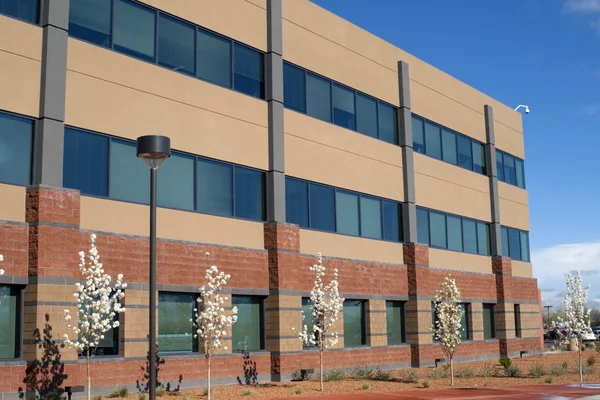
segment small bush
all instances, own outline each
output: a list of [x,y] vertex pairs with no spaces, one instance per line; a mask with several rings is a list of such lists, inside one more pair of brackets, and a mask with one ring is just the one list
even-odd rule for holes
[[583,365],[583,375],[589,375],[593,374],[595,369],[594,366]]
[[402,377],[403,381],[409,383],[414,383],[418,381],[420,377],[417,371],[412,369],[408,369],[404,371],[403,370]]
[[295,370],[291,375],[291,380],[294,381],[302,381],[302,375],[300,370]]
[[93,400],[102,400],[103,398],[103,396],[101,395],[95,395],[94,397],[93,395]]
[[299,388],[296,388],[295,390],[295,394],[301,394],[303,393],[303,389]]
[[465,367],[467,366],[463,367],[457,368],[456,377],[461,378],[471,378],[474,376],[474,372],[472,368],[470,367]]
[[128,395],[128,390],[126,387],[122,386],[117,388],[110,394],[111,399],[112,398],[126,398]]
[[372,379],[378,381],[391,381],[393,378],[393,371],[391,370],[385,370],[377,369],[374,374],[373,373]]
[[209,391],[208,388],[205,388],[203,391],[203,395],[206,396],[208,396]]
[[498,377],[500,372],[495,366],[489,363],[486,363],[481,370],[480,375],[480,376],[485,377]]
[[189,400],[189,396],[184,394],[184,395],[181,396],[181,400]]
[[332,369],[330,370],[325,370],[323,376],[323,380],[326,382],[336,381],[340,381],[345,379],[346,375],[345,371],[341,369]]
[[550,373],[555,376],[560,376],[565,374],[566,373],[566,369],[561,366],[555,365],[553,367],[552,365],[551,371]]
[[511,367],[512,363],[511,359],[508,357],[504,356],[499,359],[499,363],[506,369],[510,367]]
[[553,380],[553,377],[551,376],[549,376],[545,378],[545,383],[548,384],[552,384]]
[[362,385],[362,389],[364,390],[368,390],[370,388],[370,384],[366,383]]
[[138,400],[146,400],[146,396],[145,393],[139,393],[138,396]]
[[445,368],[435,368],[430,370],[429,377],[432,379],[444,379],[448,378],[449,374],[448,370]]
[[163,387],[161,386],[156,388],[156,395],[157,397],[161,397],[165,395],[166,393],[166,389]]
[[566,361],[562,363],[561,368],[565,370],[569,369],[568,368],[568,364]]
[[422,387],[425,388],[429,388],[430,386],[429,382],[428,380],[424,380],[422,383]]
[[518,367],[512,365],[510,366],[504,370],[506,376],[509,377],[520,377],[522,376],[522,372],[521,371]]
[[63,400],[62,396],[60,394],[56,393],[49,393],[42,399],[47,400]]
[[531,368],[530,367],[529,373],[534,376],[536,377],[540,377],[546,375],[546,372],[543,366],[538,364],[536,364],[536,365]]
[[365,367],[358,367],[353,370],[352,374],[355,379],[364,380],[373,378],[374,372],[371,368]]
[[596,356],[593,354],[592,354],[588,356],[586,360],[586,364],[587,366],[591,366],[595,365],[596,360]]
[[254,393],[250,390],[247,390],[241,393],[243,394],[241,395],[245,396],[249,396],[253,394]]

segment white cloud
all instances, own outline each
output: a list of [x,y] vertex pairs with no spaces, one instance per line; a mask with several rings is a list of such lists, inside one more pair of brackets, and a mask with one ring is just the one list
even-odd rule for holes
[[589,299],[598,302],[600,298],[600,262],[600,241],[594,242],[556,245],[550,247],[532,251],[531,257],[533,265],[534,275],[538,280],[538,286],[543,289],[542,293],[543,303],[547,305],[560,305],[564,295],[566,276],[569,272],[581,271],[583,276],[584,284],[590,284]]
[[565,12],[588,13],[593,13],[600,12],[600,0],[566,0],[564,4],[563,11]]

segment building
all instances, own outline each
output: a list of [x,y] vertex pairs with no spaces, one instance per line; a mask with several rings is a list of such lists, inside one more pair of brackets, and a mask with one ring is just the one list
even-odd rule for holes
[[[62,309],[74,310],[73,285],[79,277],[77,252],[88,248],[90,233],[95,233],[107,272],[124,274],[128,285],[120,329],[107,335],[93,366],[94,391],[107,392],[122,384],[134,389],[147,353],[148,277],[148,170],[135,156],[134,139],[147,133],[170,136],[174,155],[159,169],[158,220],[159,347],[165,362],[158,379],[186,388],[204,383],[204,360],[191,337],[190,316],[205,267],[213,263],[231,275],[232,301],[241,311],[228,342],[229,350],[215,360],[216,383],[225,384],[244,380],[242,350],[247,350],[261,381],[289,379],[294,371],[317,366],[315,351],[304,349],[290,328],[300,327],[313,277],[308,269],[320,251],[327,269],[339,268],[341,293],[347,300],[339,328],[343,339],[327,356],[327,367],[349,368],[359,365],[399,367],[432,365],[441,354],[429,331],[432,320],[431,304],[436,288],[449,271],[456,279],[465,301],[465,341],[457,352],[458,361],[496,357],[540,347],[540,295],[529,258],[529,218],[523,166],[524,150],[521,114],[306,0],[143,0],[53,0],[0,2],[0,199],[0,251],[5,257],[0,289],[6,297],[0,309],[0,394],[12,400],[20,390],[33,391],[24,384],[27,364],[43,356],[32,333],[44,328],[46,313],[58,345],[65,330]],[[66,385],[84,384],[85,366],[72,351],[61,349]]]

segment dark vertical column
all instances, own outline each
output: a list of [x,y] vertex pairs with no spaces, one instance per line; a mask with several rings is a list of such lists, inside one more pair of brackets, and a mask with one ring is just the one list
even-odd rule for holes
[[282,0],[267,0],[267,47],[266,62],[267,66],[266,89],[266,99],[268,104],[269,168],[267,175],[267,221],[284,223],[286,219],[285,210],[285,173],[284,150],[284,134],[283,81],[282,34]]
[[490,234],[491,242],[491,252],[492,256],[502,256],[501,230],[499,197],[498,192],[498,187],[496,153],[495,142],[494,127],[493,108],[489,105],[485,105],[484,108],[486,135],[486,157],[487,169],[489,180],[491,215]]
[[33,185],[42,184],[58,187],[62,187],[63,167],[65,103],[69,9],[69,0],[53,0],[42,2],[40,17],[43,34],[39,118],[34,143]]
[[404,242],[409,243],[417,243],[416,208],[414,174],[413,145],[411,115],[410,87],[409,68],[408,63],[399,60],[398,65],[399,93],[398,124],[399,134],[399,143],[402,149],[403,163],[403,177],[404,193],[403,216],[403,225]]

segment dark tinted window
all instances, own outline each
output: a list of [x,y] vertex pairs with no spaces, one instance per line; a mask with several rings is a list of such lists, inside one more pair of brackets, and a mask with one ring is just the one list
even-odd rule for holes
[[[106,0],[70,0],[69,9],[69,35],[73,37],[93,43],[100,46],[111,47],[111,2]],[[12,2],[13,0],[3,0]]]
[[226,87],[231,87],[232,72],[231,55],[231,41],[224,38],[201,29],[199,29],[197,36],[197,76],[202,79],[212,83]]
[[402,222],[401,215],[400,204],[392,201],[383,200],[382,207],[383,205],[383,214],[384,236],[384,240],[394,241],[397,242],[401,241],[402,235]]
[[494,304],[483,304],[483,314],[484,336],[484,340],[495,338],[495,331],[494,308]]
[[327,80],[310,73],[307,73],[306,80],[306,109],[307,115],[320,119],[324,121],[331,122],[331,83]]
[[33,121],[26,119],[6,114],[0,113],[0,182],[21,185],[30,185],[32,158]]
[[355,92],[334,83],[333,88],[333,102],[334,122],[335,124],[352,130],[356,129],[355,97]]
[[440,134],[441,134],[439,125],[434,124],[429,122],[425,122],[425,150],[427,155],[438,159],[442,159],[441,138]]
[[35,24],[38,20],[38,4],[39,0],[0,0],[0,14],[4,14],[11,17]]
[[456,137],[457,135],[453,132],[446,129],[442,129],[442,140],[443,156],[443,160],[449,163],[456,165],[457,163],[457,150]]
[[335,196],[334,189],[326,186],[315,184],[309,184],[311,210],[310,215],[310,224],[311,228],[327,231],[335,231]]
[[472,220],[468,219],[463,219],[463,243],[464,251],[470,253],[477,254],[478,250],[477,243],[477,233],[476,222]]
[[157,194],[157,202],[158,206],[188,210],[194,210],[194,158],[177,152],[173,152],[170,158],[165,162],[161,166],[157,171],[157,179],[158,183]]
[[158,37],[158,63],[163,66],[173,70],[186,73],[191,75],[195,75],[195,61],[196,55],[195,44],[196,30],[194,26],[161,13],[159,16]]
[[0,336],[0,359],[12,359],[19,358],[20,348],[21,314],[21,302],[20,289],[13,287],[0,285],[0,310]]
[[147,166],[136,155],[136,144],[132,142],[128,142],[111,139],[110,156],[109,179],[109,197],[116,199],[147,204],[149,203],[150,187],[150,172]]
[[396,301],[386,301],[386,316],[387,338],[388,345],[393,345],[400,344],[405,342],[405,333],[404,302]]
[[235,178],[235,197],[234,201],[235,207],[235,216],[242,218],[256,220],[264,220],[264,207],[265,181],[263,172],[236,166],[234,170]]
[[398,144],[397,116],[397,112],[395,108],[380,102],[378,105],[379,133],[379,138],[382,140],[392,144]]
[[478,253],[482,255],[491,255],[490,243],[490,239],[489,224],[482,222],[477,223],[478,247]]
[[518,230],[509,228],[508,232],[509,234],[509,240],[510,258],[517,260],[521,260],[521,254],[520,233]]
[[306,75],[304,70],[287,63],[284,63],[283,69],[284,75],[284,104],[287,108],[304,113],[306,112]]
[[366,345],[366,332],[365,309],[365,302],[360,300],[345,300],[343,304],[344,343],[344,347]]
[[261,298],[253,296],[232,296],[232,305],[238,308],[237,321],[232,327],[232,341],[233,351],[238,351],[259,350],[264,348],[264,341],[263,337],[264,329],[263,302]]
[[530,260],[529,249],[529,245],[528,232],[525,232],[521,231],[520,233],[521,255],[521,260],[529,262]]
[[155,39],[156,17],[156,11],[142,5],[125,0],[114,0],[114,20],[113,24],[114,46],[115,50],[146,61],[155,62]]
[[336,231],[340,233],[358,236],[359,234],[359,211],[358,195],[348,192],[337,190],[336,193],[336,221],[337,227]]
[[516,181],[516,185],[521,188],[525,188],[525,181],[524,170],[523,161],[518,159],[515,159],[515,165]]
[[472,140],[473,160],[473,171],[478,173],[485,174],[486,173],[485,162],[485,150],[484,146],[480,143],[473,141]]
[[457,135],[458,159],[458,165],[462,167],[467,169],[472,170],[473,168],[472,147],[470,139],[461,135]]
[[233,169],[232,165],[210,160],[197,159],[197,210],[205,213],[226,216],[233,216]]
[[378,239],[382,239],[382,228],[381,205],[381,200],[379,199],[367,196],[360,196],[360,218],[361,236],[371,238]]
[[505,227],[501,227],[502,247],[502,255],[505,257],[510,257],[509,246],[509,238],[508,229]]
[[430,226],[430,234],[431,246],[435,247],[446,248],[447,244],[446,239],[446,226],[445,215],[441,213],[431,211],[429,212]]
[[287,222],[297,224],[301,227],[305,228],[309,227],[308,183],[303,181],[289,178],[286,178],[286,218]]
[[447,215],[447,229],[448,249],[458,251],[462,251],[463,247],[462,240],[462,225],[461,218],[456,216]]
[[504,172],[505,182],[514,185],[516,184],[515,165],[515,159],[511,155],[505,154],[504,155]]
[[254,97],[264,98],[264,86],[263,55],[260,53],[246,46],[236,43],[234,44],[234,89]]
[[427,209],[417,208],[417,229],[418,243],[425,244],[429,245],[429,213]]
[[496,150],[496,154],[497,172],[497,176],[498,180],[503,181],[504,181],[504,170],[503,155],[501,151]]
[[168,293],[160,292],[158,302],[158,343],[161,352],[194,352],[198,351],[198,341],[194,339],[194,330],[191,318],[195,318],[194,308],[198,305],[196,303],[197,295],[184,293]]
[[413,147],[414,151],[419,152],[417,153],[425,154],[425,150],[424,127],[424,123],[422,119],[412,116],[412,127],[413,143]]
[[108,196],[108,169],[109,137],[89,133],[69,128],[65,128],[64,146],[63,163],[63,186],[68,188],[77,189],[83,194],[98,196]]
[[371,137],[377,138],[378,134],[377,107],[377,101],[370,97],[360,94],[356,94],[356,109],[357,131]]

